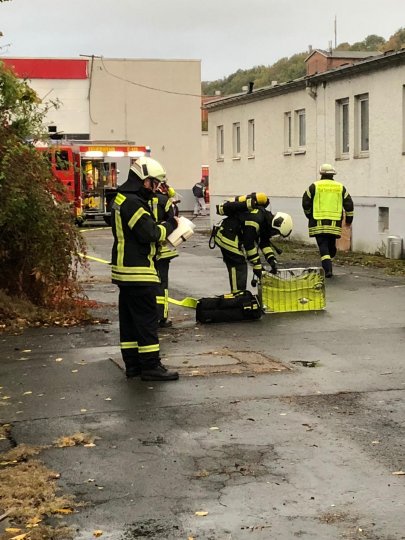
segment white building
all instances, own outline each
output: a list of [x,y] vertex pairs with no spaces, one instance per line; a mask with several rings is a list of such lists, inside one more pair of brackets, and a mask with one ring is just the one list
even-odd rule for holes
[[[151,156],[161,162],[167,170],[169,180],[183,198],[183,209],[190,209],[194,201],[190,187],[201,178],[201,69],[200,60],[116,59],[91,57],[83,59],[29,58],[0,58],[3,62],[12,67],[19,77],[27,79],[30,85],[44,101],[59,101],[60,107],[51,110],[47,117],[48,123],[56,126],[66,139],[84,139],[110,141],[129,141],[138,146],[151,146]],[[121,171],[121,182],[126,179],[127,171]]]
[[[271,209],[290,213],[294,221],[294,238],[307,239],[307,222],[301,207],[301,197],[308,185],[318,178],[319,165],[326,162],[334,165],[337,171],[336,179],[344,184],[352,196],[355,204],[355,216],[352,231],[352,247],[356,250],[373,252],[384,247],[388,235],[405,236],[405,51],[390,52],[282,84],[273,83],[272,86],[218,99],[206,104],[209,114],[209,155],[211,208],[229,196],[262,190],[271,196]],[[216,221],[219,217],[212,214],[212,220]]]

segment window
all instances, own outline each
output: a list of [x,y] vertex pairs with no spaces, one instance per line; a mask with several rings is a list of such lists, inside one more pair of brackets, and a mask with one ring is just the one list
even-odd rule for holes
[[302,149],[306,144],[306,120],[305,109],[301,109],[296,111],[296,121],[297,137],[298,149]]
[[224,155],[224,129],[223,125],[219,125],[221,126],[217,126],[217,159],[223,159]]
[[349,149],[349,99],[347,98],[336,101],[336,157],[341,158],[348,157]]
[[241,135],[240,124],[238,121],[237,123],[233,123],[233,157],[240,157],[241,141]]
[[248,122],[248,155],[249,157],[253,157],[255,153],[255,123],[254,119],[250,119]]
[[284,113],[284,152],[287,153],[291,153],[292,145],[292,122],[291,111]]
[[355,97],[355,156],[360,157],[368,155],[369,147],[369,99],[368,94],[363,94]]
[[385,232],[389,230],[389,208],[387,207],[379,207],[378,210],[378,231],[381,233]]

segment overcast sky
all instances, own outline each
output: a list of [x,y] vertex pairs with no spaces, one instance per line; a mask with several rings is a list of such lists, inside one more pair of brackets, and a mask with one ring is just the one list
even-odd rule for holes
[[337,16],[337,43],[362,41],[367,35],[376,34],[387,39],[405,24],[405,0],[141,0],[12,0],[0,4],[0,31],[4,33],[0,41],[0,56],[23,57],[77,57],[81,54],[120,58],[201,59],[202,80],[213,80],[225,77],[239,69],[246,69],[258,65],[271,65],[280,58],[308,50],[308,46],[326,49],[330,41],[335,42],[334,20]]

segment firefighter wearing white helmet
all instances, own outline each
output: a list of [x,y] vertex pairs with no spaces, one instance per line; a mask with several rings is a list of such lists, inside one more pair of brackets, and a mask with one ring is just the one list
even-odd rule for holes
[[[253,272],[256,277],[261,277],[263,270],[260,253],[262,253],[266,261],[270,265],[272,274],[277,272],[277,262],[271,241],[272,237],[279,235],[286,237],[292,232],[292,220],[289,215],[281,212],[274,214],[259,204],[249,204],[249,197],[238,197],[233,201],[229,201],[217,206],[217,213],[227,216],[216,229],[212,237],[215,244],[220,247],[223,259],[227,267],[231,292],[235,293],[239,291],[246,290],[248,273],[248,262],[253,268]],[[263,204],[268,205],[268,197],[263,197]],[[241,209],[244,203],[244,210]]]
[[[172,322],[169,318],[169,303],[168,299],[169,287],[169,268],[171,260],[179,255],[176,249],[170,249],[166,243],[163,243],[158,246],[158,250],[155,259],[155,264],[160,280],[156,294],[156,300],[158,315],[159,327],[162,328],[172,327]],[[172,217],[177,216],[179,212],[173,198],[176,194],[175,190],[165,181],[160,182],[151,201],[152,210],[157,223],[161,223]]]
[[112,251],[112,281],[119,286],[119,319],[121,352],[128,378],[140,376],[142,380],[148,381],[155,380],[169,381],[178,379],[178,373],[169,371],[160,362],[158,330],[158,316],[156,308],[156,287],[160,281],[154,262],[154,258],[158,247],[177,226],[177,217],[169,217],[164,221],[157,223],[149,203],[158,185],[166,176],[166,172],[160,163],[148,157],[140,157],[130,167],[127,181],[118,188],[116,196],[112,204],[112,229],[114,240]]
[[280,236],[286,238],[290,235],[292,231],[293,225],[292,219],[290,215],[282,212],[277,212],[274,216],[272,220],[272,228],[277,231]]
[[308,219],[309,237],[315,237],[319,250],[321,258],[321,263],[327,278],[331,278],[333,274],[332,260],[336,254],[336,240],[341,236],[343,216],[347,225],[351,225],[354,214],[354,207],[352,199],[349,193],[343,184],[334,180],[334,176],[336,172],[333,166],[325,162],[319,167],[320,179],[311,184],[304,193],[302,199],[302,206],[305,214]]

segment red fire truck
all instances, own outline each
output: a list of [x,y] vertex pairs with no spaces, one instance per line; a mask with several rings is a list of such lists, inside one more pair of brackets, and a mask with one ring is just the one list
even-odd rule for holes
[[109,206],[116,192],[120,170],[123,174],[121,183],[126,180],[128,170],[133,161],[138,157],[150,155],[150,148],[146,146],[137,146],[125,142],[81,141],[62,141],[58,144],[44,145],[37,146],[38,150],[45,153],[50,161],[54,176],[65,186],[67,199],[72,206],[76,222],[80,224],[89,219],[103,218],[110,225],[111,213]]

